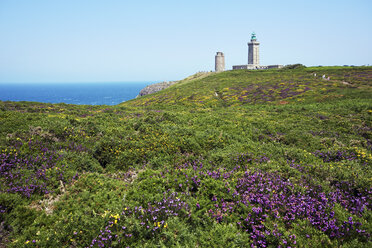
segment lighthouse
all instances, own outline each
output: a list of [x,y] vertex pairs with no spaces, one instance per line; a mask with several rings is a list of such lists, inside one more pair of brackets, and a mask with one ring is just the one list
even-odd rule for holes
[[258,66],[259,64],[259,47],[260,43],[257,41],[256,34],[253,32],[251,36],[251,40],[248,44],[248,63],[249,65],[253,65]]
[[260,65],[259,56],[259,47],[260,43],[257,40],[255,32],[254,31],[251,35],[251,39],[248,43],[248,64],[242,65],[235,65],[231,68],[234,70],[246,69],[250,70],[265,69],[279,69],[283,67],[283,65]]

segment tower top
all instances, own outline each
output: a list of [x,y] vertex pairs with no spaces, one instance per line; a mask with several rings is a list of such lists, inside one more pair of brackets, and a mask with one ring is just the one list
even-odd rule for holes
[[257,40],[255,32],[253,32],[251,36],[251,41],[256,41]]

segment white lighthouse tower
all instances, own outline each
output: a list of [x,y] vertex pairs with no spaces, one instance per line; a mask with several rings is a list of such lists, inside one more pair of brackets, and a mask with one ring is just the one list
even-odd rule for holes
[[257,41],[256,34],[253,32],[251,36],[251,40],[248,44],[248,64],[250,65],[259,66],[259,47],[260,43]]
[[251,35],[251,39],[248,43],[248,64],[242,65],[235,65],[232,67],[234,71],[235,70],[246,69],[250,70],[265,69],[278,69],[283,68],[283,65],[260,65],[259,56],[259,47],[260,43],[257,41],[256,34],[253,32]]

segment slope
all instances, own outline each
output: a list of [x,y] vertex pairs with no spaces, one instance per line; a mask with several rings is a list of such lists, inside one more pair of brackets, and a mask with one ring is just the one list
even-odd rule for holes
[[[8,247],[249,247],[283,246],[316,247],[370,247],[372,227],[371,195],[372,133],[371,67],[343,68],[324,67],[294,70],[252,71],[231,71],[206,75],[202,78],[190,78],[165,90],[114,106],[84,106],[22,102],[0,102],[0,216],[2,241]],[[323,74],[331,79],[324,81]]]

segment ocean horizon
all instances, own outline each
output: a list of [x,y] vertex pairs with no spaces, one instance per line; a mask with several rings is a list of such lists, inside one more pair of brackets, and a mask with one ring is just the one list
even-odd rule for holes
[[83,105],[116,105],[122,102],[130,100],[135,98],[143,88],[156,82],[104,82],[64,83],[46,83],[0,83],[0,101],[26,101],[48,103],[61,103]]

